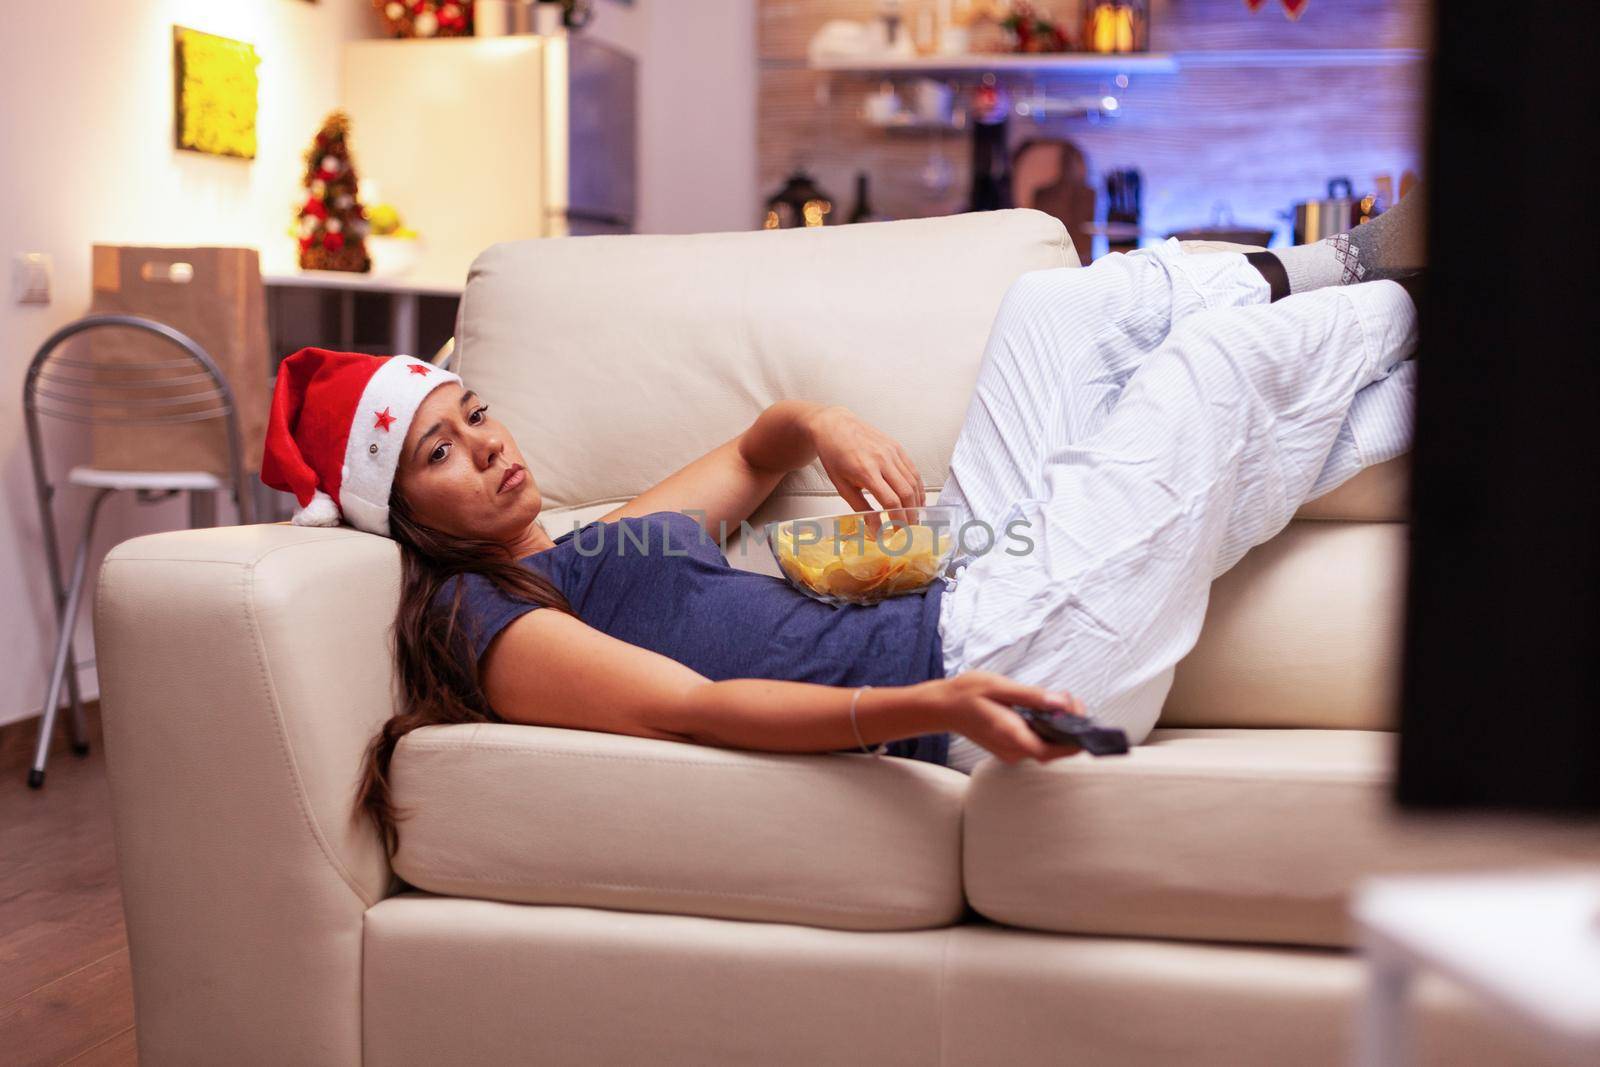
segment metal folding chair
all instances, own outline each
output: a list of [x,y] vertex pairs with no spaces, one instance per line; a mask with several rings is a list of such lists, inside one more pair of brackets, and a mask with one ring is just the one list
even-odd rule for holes
[[[80,756],[88,753],[87,729],[79,693],[72,642],[92,537],[101,503],[113,492],[132,489],[140,503],[154,503],[182,491],[213,494],[228,488],[243,524],[251,521],[251,493],[245,488],[241,442],[232,390],[212,358],[188,336],[159,322],[129,315],[89,315],[64,326],[44,341],[30,364],[24,384],[24,414],[52,588],[56,602],[59,628],[35,756],[27,777],[30,787],[41,788],[64,680],[70,696],[72,748]],[[63,582],[53,510],[57,488],[47,475],[39,417],[43,415],[83,424],[166,426],[216,419],[224,420],[230,455],[231,484],[208,471],[130,471],[74,466],[63,483],[93,490],[68,582]],[[55,353],[56,349],[75,335],[111,326],[148,332],[178,348],[180,357],[108,366]]]

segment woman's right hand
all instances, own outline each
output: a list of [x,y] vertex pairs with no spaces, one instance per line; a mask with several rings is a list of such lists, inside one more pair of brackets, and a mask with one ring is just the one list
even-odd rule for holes
[[923,683],[930,687],[928,698],[937,728],[962,734],[1008,765],[1030,758],[1045,762],[1082,752],[1079,746],[1049,742],[1039,736],[1009,705],[1017,705],[1084,715],[1083,703],[1067,692],[1020,683],[994,672],[968,671]]

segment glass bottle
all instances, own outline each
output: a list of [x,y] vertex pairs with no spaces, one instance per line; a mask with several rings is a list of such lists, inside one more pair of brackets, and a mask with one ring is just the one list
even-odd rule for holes
[[856,193],[855,206],[847,221],[853,223],[875,221],[877,217],[870,205],[868,185],[869,185],[869,175],[863,171],[856,174]]

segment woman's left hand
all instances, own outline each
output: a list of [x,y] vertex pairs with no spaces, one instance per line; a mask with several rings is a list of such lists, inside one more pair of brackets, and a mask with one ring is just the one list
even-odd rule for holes
[[[810,423],[818,458],[832,482],[854,511],[924,506],[925,492],[921,477],[906,451],[896,440],[861,419],[842,405],[833,405],[816,412]],[[878,509],[869,504],[862,491],[870,491],[878,503]]]

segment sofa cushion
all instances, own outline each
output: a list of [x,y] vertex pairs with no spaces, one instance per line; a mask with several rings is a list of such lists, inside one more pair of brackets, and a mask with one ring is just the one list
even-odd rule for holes
[[1146,744],[1121,757],[1006,766],[990,759],[977,767],[970,783],[964,831],[966,892],[975,910],[996,922],[1049,931],[1334,946],[1351,943],[1344,907],[1353,884],[1368,874],[1600,861],[1600,824],[1556,824],[1527,819],[1397,814],[1390,803],[1394,735],[1385,732],[1320,730],[1157,729]]
[[[1352,1062],[1352,1020],[1362,992],[1366,968],[1350,953],[1301,948],[1221,945],[1041,934],[976,922],[935,930],[872,934],[697,917],[513,904],[403,892],[367,912],[363,947],[363,1067],[536,1063],[541,1067],[607,1064],[914,1067],[988,1065],[1091,1067],[1345,1067]],[[1551,1067],[1555,1064],[1469,992],[1426,970],[1410,991],[1416,1067]]]
[[1390,460],[1369,467],[1324,495],[1303,504],[1296,514],[1297,519],[1404,523],[1409,518],[1411,470],[1411,456],[1409,452]]
[[429,726],[409,733],[398,745],[390,771],[395,801],[410,814],[402,820],[394,870],[410,884],[431,892],[514,902],[574,905],[867,930],[913,929],[948,924],[961,916],[961,808],[967,780],[960,772],[924,762],[851,753],[791,754],[744,751],[615,734],[512,724]]
[[[550,507],[634,496],[747,427],[767,405],[786,398],[845,404],[901,442],[931,485],[942,484],[996,311],[1009,284],[1028,271],[1078,265],[1063,223],[1040,211],[1020,209],[838,227],[687,235],[605,235],[498,243],[481,254],[471,268],[457,324],[457,367],[469,385],[482,391],[522,448]],[[832,490],[820,464],[787,475],[778,492]]]
[[1159,724],[1168,727],[1282,727],[1369,730],[1393,730],[1397,720],[1401,634],[1408,526],[1404,523],[1296,521],[1267,543],[1258,546],[1213,584],[1204,624],[1194,649],[1178,664]]

